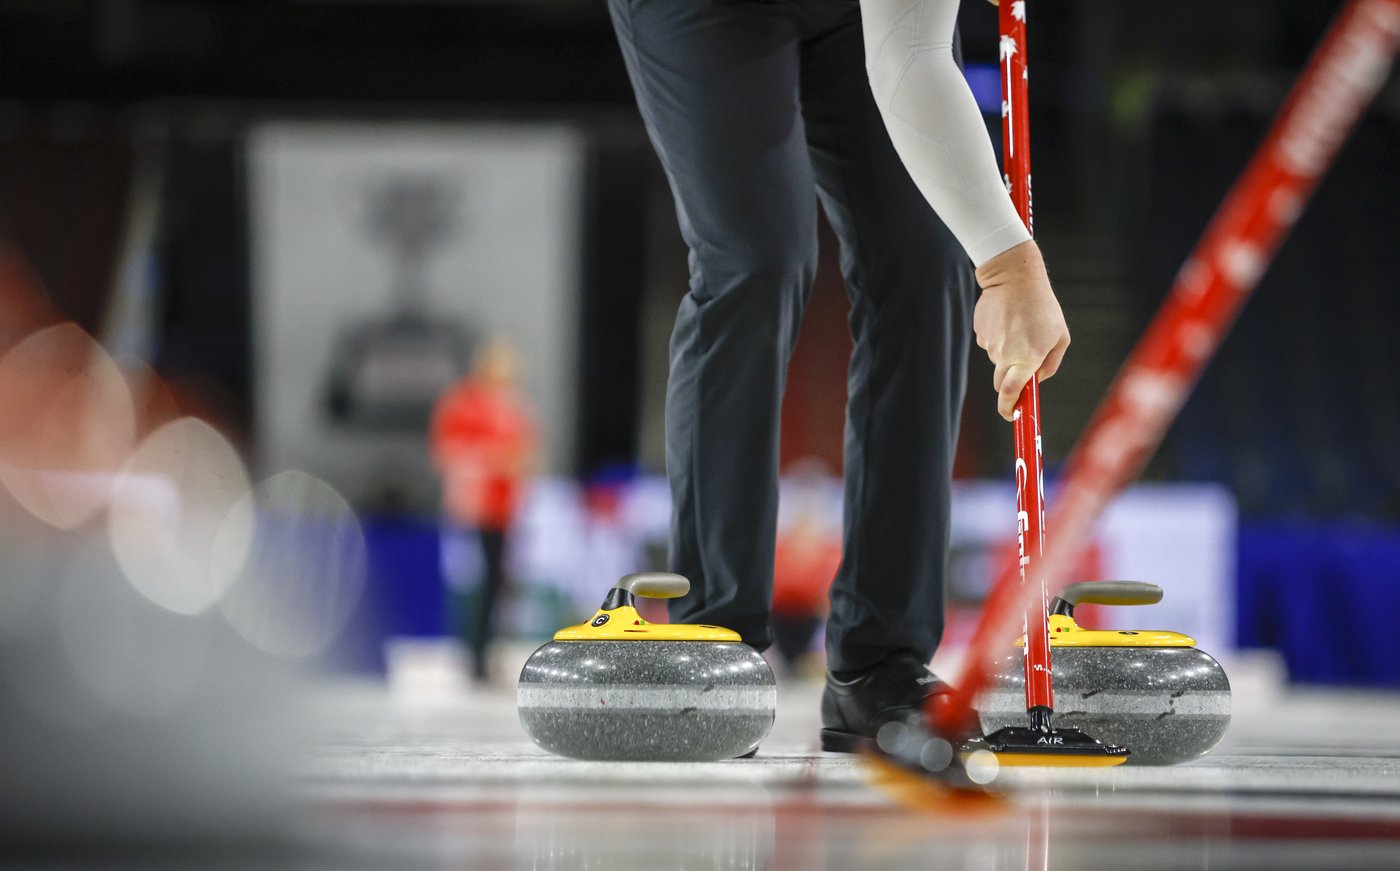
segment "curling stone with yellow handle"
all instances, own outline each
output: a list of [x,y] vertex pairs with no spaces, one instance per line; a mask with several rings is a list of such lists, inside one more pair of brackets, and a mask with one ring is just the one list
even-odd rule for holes
[[563,629],[528,659],[520,675],[518,701],[519,720],[532,739],[544,749],[565,756],[588,760],[711,761],[745,756],[755,750],[774,724],[776,688],[773,674],[765,659],[731,630],[703,624],[653,624],[644,620],[635,609],[635,597],[676,598],[689,592],[689,580],[673,573],[640,573],[621,578],[589,622]]
[[[1104,743],[1130,748],[1129,765],[1162,765],[1182,762],[1204,755],[1222,739],[1231,719],[1231,689],[1224,669],[1190,637],[1177,632],[1142,630],[1092,630],[1079,627],[1073,616],[1076,604],[1145,605],[1161,601],[1162,589],[1154,584],[1124,581],[1069,583],[1051,604],[1049,617],[1056,724],[1088,732]],[[1022,653],[1016,652],[1005,659],[977,703],[982,727],[987,734],[1025,720],[1025,692]]]

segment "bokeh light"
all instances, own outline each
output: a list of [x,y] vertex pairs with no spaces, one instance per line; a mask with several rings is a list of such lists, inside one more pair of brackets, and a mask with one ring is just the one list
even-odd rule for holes
[[232,445],[209,425],[192,418],[182,418],[158,428],[141,443],[114,488],[108,530],[111,546],[126,577],[139,592],[160,606],[182,614],[200,614],[214,605],[239,573],[247,554],[253,523],[251,506],[245,498],[249,487],[247,472]]
[[225,616],[238,633],[260,649],[285,656],[312,656],[324,650],[345,627],[364,589],[366,569],[366,547],[363,531],[348,501],[328,483],[296,470],[279,473],[260,483],[246,498],[239,513],[230,516],[229,537],[236,539],[244,534],[239,525],[245,512],[257,518],[251,553],[238,580],[219,604]]
[[0,422],[0,480],[12,496],[33,515],[58,528],[72,529],[94,517],[107,502],[114,475],[126,460],[135,442],[136,418],[131,393],[121,371],[99,344],[74,324],[60,324],[37,331],[15,345],[0,360],[0,407],[6,410]]

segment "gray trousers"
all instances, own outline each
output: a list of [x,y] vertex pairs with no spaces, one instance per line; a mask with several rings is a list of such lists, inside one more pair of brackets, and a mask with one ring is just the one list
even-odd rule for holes
[[611,13],[643,118],[672,187],[683,237],[688,245],[691,279],[672,335],[666,415],[668,473],[673,494],[672,569],[692,579],[692,593],[672,603],[672,620],[729,626],[761,650],[770,643],[769,612],[776,531],[780,404],[788,367],[816,266],[816,207],[819,198],[841,242],[840,263],[849,291],[854,349],[849,371],[844,463],[845,489],[844,558],[832,589],[827,638],[830,669],[859,670],[898,650],[931,657],[942,632],[951,466],[964,391],[975,283],[965,254],[916,189],[891,146],[867,84],[858,6],[853,0],[610,0]]

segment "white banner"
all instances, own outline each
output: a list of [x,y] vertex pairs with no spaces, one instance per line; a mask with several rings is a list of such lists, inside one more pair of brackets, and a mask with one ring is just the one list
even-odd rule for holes
[[541,461],[546,469],[567,470],[574,427],[582,140],[570,127],[555,124],[379,123],[270,123],[253,133],[249,146],[250,203],[259,458],[266,468],[299,468],[324,477],[356,502],[393,501],[421,511],[434,508],[435,482],[428,466],[425,432],[432,399],[465,368],[474,341],[501,333],[513,339],[523,353],[525,382],[543,440]]

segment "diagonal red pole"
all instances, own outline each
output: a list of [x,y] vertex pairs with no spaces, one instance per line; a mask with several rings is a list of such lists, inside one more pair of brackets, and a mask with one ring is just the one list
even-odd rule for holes
[[[1400,44],[1400,0],[1350,0],[1299,77],[1260,147],[1229,193],[1176,278],[1161,309],[1125,363],[1070,456],[1051,519],[1056,533],[1039,568],[1049,590],[1058,590],[1108,502],[1136,476],[1158,445],[1217,346],[1252,292],[1322,176],[1387,76]],[[967,651],[964,669],[953,693],[934,697],[929,713],[933,726],[945,735],[965,734],[977,730],[973,705],[998,659],[1006,654],[1020,618],[1042,593],[1028,585],[1023,591],[1016,572],[1006,572],[992,588]]]

